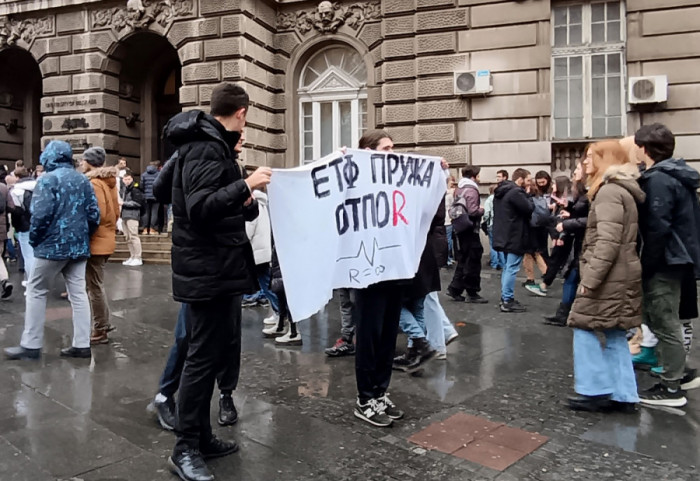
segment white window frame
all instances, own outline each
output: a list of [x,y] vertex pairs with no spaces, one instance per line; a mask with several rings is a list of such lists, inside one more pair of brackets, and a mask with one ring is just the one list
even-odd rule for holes
[[[322,73],[310,85],[299,89],[298,94],[299,125],[297,130],[300,134],[299,149],[300,166],[310,162],[305,157],[304,103],[312,103],[313,157],[311,161],[321,159],[321,103],[331,102],[333,123],[332,138],[332,145],[336,148],[340,148],[341,138],[340,103],[349,101],[351,105],[351,144],[346,147],[354,147],[358,144],[361,133],[360,121],[363,113],[360,109],[360,101],[365,99],[365,116],[368,112],[366,82],[360,82],[353,77],[337,68],[332,68]],[[336,88],[323,88],[322,85],[331,74],[340,78],[347,86]],[[324,51],[331,48],[337,48],[339,45],[332,45],[311,57],[301,71],[301,76],[305,75],[309,63]]]
[[[550,127],[552,142],[567,142],[592,139],[593,122],[592,83],[592,57],[597,54],[619,53],[621,58],[620,81],[621,85],[620,96],[621,128],[620,137],[626,133],[627,113],[627,88],[626,43],[627,35],[625,2],[620,0],[620,31],[621,41],[614,43],[592,44],[592,4],[610,3],[610,0],[592,0],[583,2],[579,0],[553,3],[551,18],[551,32],[552,58],[550,76],[550,82],[552,113],[550,119]],[[583,138],[569,137],[556,137],[555,122],[555,74],[554,63],[556,58],[582,56],[583,121]],[[555,7],[574,6],[582,5],[582,45],[559,47],[554,46],[555,38]]]

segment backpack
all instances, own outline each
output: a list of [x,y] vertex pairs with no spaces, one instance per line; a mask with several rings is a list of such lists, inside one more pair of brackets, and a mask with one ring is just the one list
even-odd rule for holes
[[547,202],[545,198],[541,196],[537,197],[533,197],[533,201],[535,207],[531,217],[530,224],[533,227],[539,227],[546,226],[551,216],[550,211],[548,207]]
[[457,197],[448,211],[448,214],[452,222],[453,229],[455,233],[460,234],[474,228],[474,224],[469,216],[467,208],[466,201],[463,197]]

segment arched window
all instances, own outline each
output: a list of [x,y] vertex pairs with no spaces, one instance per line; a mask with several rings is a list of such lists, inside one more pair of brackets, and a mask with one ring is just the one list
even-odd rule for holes
[[307,163],[325,156],[341,146],[356,147],[359,139],[367,126],[367,94],[366,89],[367,75],[365,63],[359,53],[349,48],[333,46],[322,50],[312,56],[301,71],[298,94],[300,105],[300,143],[302,163]]

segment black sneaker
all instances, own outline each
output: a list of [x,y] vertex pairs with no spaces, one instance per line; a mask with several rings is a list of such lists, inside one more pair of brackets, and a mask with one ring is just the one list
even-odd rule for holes
[[17,346],[4,349],[5,357],[9,360],[25,360],[29,359],[33,360],[37,360],[41,358],[41,349],[28,349],[21,346]]
[[162,402],[154,400],[152,404],[152,409],[156,415],[158,422],[163,429],[170,431],[174,430],[176,422],[176,406],[173,398],[169,398]]
[[87,347],[88,348],[82,348],[71,347],[67,348],[61,349],[60,354],[61,357],[84,358],[91,358],[91,348]]
[[205,444],[200,443],[200,450],[201,454],[204,459],[211,459],[226,456],[234,453],[239,450],[238,444],[232,441],[224,441],[212,436],[212,438]]
[[389,398],[387,393],[377,399],[384,407],[384,412],[387,416],[393,420],[398,420],[404,418],[404,412],[398,408]]
[[228,426],[232,425],[236,423],[238,419],[238,415],[231,395],[222,395],[219,400],[219,409],[218,424],[222,426]]
[[1,299],[5,299],[9,298],[12,294],[13,290],[13,284],[8,281],[7,279],[0,282],[1,293],[0,296]]
[[475,295],[470,295],[466,298],[466,302],[468,303],[475,304],[487,304],[488,300],[484,298],[477,294]]
[[456,301],[460,302],[464,302],[465,301],[465,297],[460,294],[455,293],[455,292],[448,288],[445,293],[445,294],[453,300]]
[[376,399],[370,399],[365,404],[361,404],[358,398],[354,411],[354,416],[378,427],[388,427],[392,425],[393,421],[385,412],[385,405]]
[[338,357],[354,355],[355,353],[355,347],[353,343],[348,341],[343,338],[339,338],[333,346],[324,350],[325,354],[331,357]]
[[258,305],[258,301],[256,300],[248,300],[244,299],[241,304],[242,307],[244,308],[255,307]]
[[174,454],[167,460],[172,472],[176,474],[184,481],[213,481],[214,477],[208,469],[202,455],[199,451],[189,449],[177,454]]
[[500,305],[501,312],[508,313],[519,313],[526,312],[526,308],[519,303],[518,301],[514,299],[510,301],[502,301]]
[[687,402],[684,391],[678,388],[675,392],[671,392],[663,383],[658,383],[651,388],[639,394],[641,404],[656,406],[676,407],[676,408],[685,406]]

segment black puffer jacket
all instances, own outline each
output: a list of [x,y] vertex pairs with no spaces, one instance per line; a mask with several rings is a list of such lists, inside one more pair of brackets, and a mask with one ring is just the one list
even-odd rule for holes
[[156,199],[153,190],[153,186],[155,182],[159,175],[157,167],[153,165],[149,165],[146,169],[146,171],[142,173],[140,178],[141,182],[142,189],[145,195],[145,199],[150,201]]
[[674,267],[693,265],[696,278],[700,278],[700,206],[696,192],[700,184],[700,173],[686,164],[684,160],[671,158],[657,163],[643,173],[639,181],[642,188],[646,195],[646,200],[640,208],[640,232],[642,240],[641,260],[644,278]]
[[120,195],[123,200],[121,215],[122,220],[139,220],[141,208],[145,203],[144,194],[139,185],[135,180],[128,186],[122,183]]
[[503,181],[496,189],[494,193],[493,247],[496,251],[518,255],[523,255],[529,250],[530,244],[529,236],[531,228],[530,219],[534,210],[534,204],[532,198],[520,187],[512,181]]
[[192,302],[209,300],[219,296],[249,293],[257,288],[255,265],[252,249],[245,231],[245,222],[253,220],[258,216],[257,202],[244,206],[251,194],[241,175],[241,170],[233,156],[233,148],[240,137],[239,133],[229,132],[213,117],[201,111],[188,111],[175,116],[166,124],[165,137],[179,149],[161,183],[154,187],[154,194],[162,194],[169,175],[172,179],[172,194],[173,224],[172,243],[173,297],[180,302]]
[[562,221],[564,233],[573,237],[573,258],[569,265],[567,272],[574,268],[578,268],[579,264],[579,259],[582,249],[587,222],[590,203],[586,193],[585,192],[580,195],[570,204],[566,210],[570,213],[570,217]]

